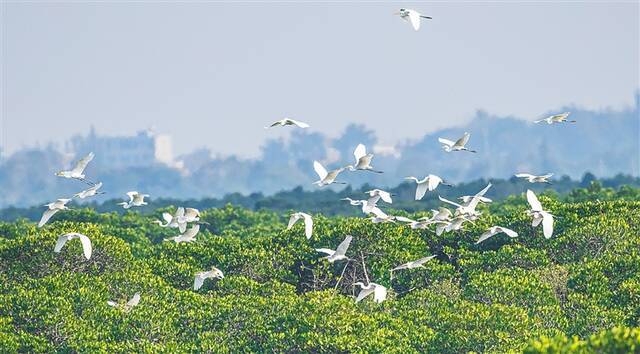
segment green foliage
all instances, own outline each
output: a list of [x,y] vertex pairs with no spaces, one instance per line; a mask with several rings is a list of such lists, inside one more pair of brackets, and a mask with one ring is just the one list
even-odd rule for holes
[[[152,222],[170,208],[160,209],[147,216],[133,212],[101,214],[87,208],[63,212],[42,229],[24,220],[0,224],[0,347],[2,352],[295,352],[376,352],[411,353],[510,352],[548,353],[563,352],[639,352],[640,284],[640,202],[605,197],[584,201],[577,190],[574,203],[563,203],[550,193],[540,197],[542,204],[556,216],[556,233],[548,240],[530,224],[523,197],[514,197],[482,208],[483,216],[463,230],[436,236],[433,230],[414,230],[399,224],[374,224],[364,218],[314,216],[315,231],[309,241],[304,236],[303,224],[286,231],[287,214],[228,206],[202,211],[203,225],[195,243],[163,242],[178,230],[162,228]],[[353,283],[369,279],[389,288],[388,300],[379,305],[368,299],[355,305]],[[59,254],[52,252],[58,236],[68,232],[82,232],[92,239],[94,253],[89,261],[83,257],[80,242],[70,241]],[[329,264],[313,249],[322,247],[335,248],[348,235],[354,236],[346,261]],[[514,239],[499,234],[477,246],[475,242],[481,233],[492,225],[507,226],[520,234]],[[194,274],[215,266],[225,271],[224,279],[207,279],[200,290],[192,291]],[[394,266],[432,254],[437,256],[420,268],[389,273]],[[125,303],[136,291],[141,293],[141,303],[130,311],[108,306],[106,300]],[[594,187],[588,193],[605,193]]]

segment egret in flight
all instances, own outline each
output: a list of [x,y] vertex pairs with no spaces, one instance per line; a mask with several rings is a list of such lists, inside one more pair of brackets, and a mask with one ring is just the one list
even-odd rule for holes
[[570,112],[564,112],[564,113],[552,115],[546,118],[534,121],[535,124],[544,122],[550,125],[550,124],[561,123],[574,123],[577,121],[573,120],[568,120],[568,116],[572,113]]
[[407,269],[424,268],[424,263],[436,257],[436,255],[430,255],[432,256],[427,256],[414,261],[411,261],[400,265],[392,269],[391,272],[393,272],[399,270]]
[[65,171],[60,171],[56,173],[57,176],[72,179],[76,179],[80,180],[89,184],[93,184],[85,179],[84,171],[89,163],[94,157],[94,153],[90,151],[90,153],[77,162],[73,169]]
[[84,257],[89,260],[92,254],[92,245],[90,239],[85,235],[78,233],[68,233],[63,235],[59,236],[54,249],[54,253],[59,253],[65,244],[69,241],[75,239],[79,239],[82,245]]
[[355,165],[348,165],[347,167],[350,171],[354,171],[359,170],[368,171],[376,173],[383,173],[382,171],[378,171],[373,169],[371,165],[371,161],[373,157],[373,154],[367,154],[365,145],[359,144],[356,148],[354,152],[355,160],[356,161]]
[[444,182],[443,179],[435,175],[430,174],[421,180],[413,176],[407,177],[404,179],[416,181],[417,185],[415,196],[415,200],[420,200],[423,198],[427,191],[432,191],[436,189],[439,184],[442,184],[448,186],[452,186],[449,184]]
[[129,198],[129,202],[122,202],[117,204],[120,205],[125,209],[128,209],[132,207],[136,207],[141,206],[149,204],[143,200],[150,195],[146,194],[142,194],[136,191],[131,191],[126,193],[126,194]]
[[368,214],[372,212],[374,207],[375,209],[377,206],[375,202],[372,202],[372,199],[366,200],[356,200],[346,197],[348,198],[342,198],[341,200],[347,201],[353,206],[361,206],[362,211],[364,214]]
[[46,224],[49,219],[60,210],[65,210],[69,208],[65,205],[72,199],[58,199],[54,202],[43,205],[49,208],[43,213],[43,214],[38,224],[38,227],[41,227]]
[[397,12],[393,15],[398,15],[404,20],[410,23],[416,32],[420,29],[421,21],[422,18],[429,19],[433,18],[428,16],[424,16],[417,11],[410,9],[402,8]]
[[335,181],[339,173],[340,173],[346,168],[340,168],[330,171],[332,172],[328,172],[318,161],[314,161],[314,170],[318,175],[320,179],[313,183],[319,186],[323,186],[328,185],[333,183],[342,184],[347,184],[343,182],[339,182]]
[[220,279],[224,278],[224,275],[222,271],[215,267],[212,267],[212,269],[208,271],[205,271],[196,273],[194,281],[194,290],[199,290],[202,286],[205,280],[209,278],[215,278]]
[[185,208],[179,207],[173,215],[167,212],[163,212],[162,216],[165,221],[165,223],[159,220],[154,220],[153,222],[158,224],[161,228],[162,227],[178,228],[181,233],[185,232],[187,227],[187,223],[185,215]]
[[139,292],[138,292],[134,294],[134,295],[128,302],[123,305],[122,306],[117,303],[113,301],[107,301],[107,305],[114,307],[119,307],[125,311],[125,312],[129,312],[131,309],[139,304],[141,297]]
[[361,282],[356,282],[353,286],[358,285],[361,289],[355,301],[357,303],[361,301],[368,296],[372,294],[374,295],[374,300],[376,303],[380,303],[386,300],[387,294],[387,288],[379,284],[375,283],[370,283],[367,285]]
[[392,204],[392,196],[390,193],[383,190],[378,189],[374,189],[366,192],[364,192],[370,196],[369,202],[371,203],[373,198],[377,198],[373,201],[374,204],[378,202],[379,199],[381,199],[385,202],[391,204]]
[[476,244],[478,244],[497,234],[502,233],[503,233],[512,238],[518,237],[518,233],[510,229],[504,227],[498,226],[494,226],[490,228],[485,232],[484,232],[476,242]]
[[533,183],[545,183],[550,184],[552,183],[548,181],[549,178],[553,176],[553,174],[551,173],[543,175],[538,176],[526,173],[519,173],[514,175],[516,176],[514,177],[522,178],[528,180],[528,182]]
[[292,214],[291,215],[288,223],[287,230],[291,229],[300,219],[304,220],[305,230],[305,235],[307,239],[311,239],[313,228],[313,223],[312,216],[308,214],[301,212],[297,212]]
[[466,151],[476,153],[476,150],[471,150],[465,147],[470,137],[470,133],[465,132],[463,136],[454,142],[450,140],[443,138],[438,138],[438,141],[442,144],[442,148],[447,152],[458,151]]
[[195,224],[190,228],[183,233],[177,236],[171,237],[164,240],[165,241],[173,241],[177,243],[186,242],[192,242],[196,240],[195,238],[199,231],[200,226],[199,224]]
[[327,248],[320,248],[315,251],[327,254],[328,255],[322,258],[327,259],[330,263],[334,263],[335,261],[344,260],[348,260],[348,257],[346,255],[347,250],[352,240],[352,236],[348,235],[338,246],[335,251]]
[[75,194],[76,195],[72,196],[80,199],[84,199],[99,194],[105,194],[105,192],[99,191],[98,190],[103,186],[102,182],[100,182],[80,192]]
[[476,198],[481,202],[486,203],[491,203],[492,201],[491,199],[484,197],[487,191],[491,188],[492,184],[490,182],[485,188],[474,195],[472,196],[463,196],[458,198],[465,204],[468,205]]
[[272,127],[281,126],[288,126],[292,125],[301,128],[306,128],[310,127],[310,125],[306,123],[288,118],[286,118],[276,121],[269,126],[265,127],[265,129],[268,129]]
[[542,206],[535,194],[531,190],[527,190],[527,200],[531,208],[528,212],[529,215],[533,217],[532,226],[537,227],[541,222],[543,226],[543,231],[544,237],[548,239],[552,237],[553,233],[553,215],[547,211],[543,210]]

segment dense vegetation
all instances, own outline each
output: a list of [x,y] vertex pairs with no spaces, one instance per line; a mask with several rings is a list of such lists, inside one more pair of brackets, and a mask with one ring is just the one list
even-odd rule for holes
[[[178,232],[151,223],[165,208],[156,210],[152,215],[100,213],[87,208],[58,213],[42,230],[26,219],[0,224],[0,346],[3,352],[282,352],[425,352],[440,353],[525,351],[529,353],[575,352],[640,352],[640,203],[597,185],[570,194],[562,201],[550,194],[539,197],[545,208],[557,216],[554,237],[546,240],[539,229],[532,229],[522,194],[482,207],[483,217],[463,230],[437,236],[430,230],[413,230],[399,224],[375,224],[362,218],[314,214],[315,230],[310,241],[303,236],[302,224],[285,231],[287,213],[249,210],[230,206],[203,211],[202,220],[207,222],[195,243],[179,244],[161,240]],[[391,289],[388,300],[379,305],[368,299],[355,305],[353,283],[368,278]],[[58,235],[68,232],[82,232],[91,238],[95,251],[88,262],[82,255],[80,243],[71,242],[58,254],[52,252]],[[347,254],[353,261],[328,264],[313,248],[334,247],[348,234],[355,236]],[[192,291],[194,273],[216,266],[225,272],[224,280],[207,280],[200,291]],[[509,227],[521,234],[513,240],[500,234],[477,246],[477,237],[492,224]],[[396,265],[431,254],[437,255],[425,268],[396,272],[392,280],[388,271]],[[127,312],[106,305],[107,300],[124,301],[138,291],[143,295],[140,305]],[[624,195],[637,196],[639,191],[629,187]]]

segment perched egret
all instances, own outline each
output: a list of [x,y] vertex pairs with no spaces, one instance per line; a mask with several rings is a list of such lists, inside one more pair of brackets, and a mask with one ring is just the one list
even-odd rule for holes
[[[378,189],[374,189],[366,192],[365,193],[369,195],[370,198],[374,198],[378,197],[375,200],[375,204],[380,199],[387,203],[392,204],[392,196],[390,193],[383,190]],[[370,200],[371,203],[371,199]]]
[[477,151],[471,150],[465,147],[470,137],[470,133],[465,132],[463,136],[454,142],[450,140],[443,138],[438,138],[438,141],[442,144],[442,148],[447,152],[458,151],[466,151],[474,153]]
[[379,284],[375,283],[370,283],[367,285],[361,282],[357,282],[353,285],[359,285],[361,289],[355,301],[357,303],[361,301],[369,295],[374,294],[374,300],[376,303],[380,303],[386,300],[387,292],[387,288]]
[[103,186],[102,182],[100,182],[80,192],[75,194],[73,197],[81,199],[83,199],[100,194],[105,194],[105,192],[99,191],[98,190]]
[[435,175],[430,174],[421,180],[413,176],[407,177],[404,179],[416,181],[417,186],[415,196],[415,200],[420,200],[423,198],[427,191],[432,191],[436,189],[439,184],[442,184],[448,186],[452,186],[449,184],[444,182],[443,179]]
[[43,214],[38,224],[38,227],[41,227],[46,224],[49,219],[60,210],[65,210],[69,208],[65,205],[72,199],[58,199],[54,202],[43,205],[49,208],[43,213]]
[[334,263],[336,261],[343,260],[347,260],[349,259],[346,255],[347,250],[352,240],[352,236],[348,235],[338,246],[335,251],[327,248],[322,248],[316,249],[316,251],[327,254],[328,256],[322,258],[326,258],[330,263]]
[[415,31],[419,30],[421,22],[421,18],[432,19],[432,17],[424,16],[415,10],[402,8],[396,13],[393,15],[398,15],[404,20],[411,24]]
[[121,305],[113,301],[107,301],[107,305],[114,307],[118,307],[122,309],[126,312],[130,311],[131,309],[139,304],[141,297],[139,292],[138,292],[134,294],[134,295],[130,300],[121,306]]
[[339,173],[341,173],[346,168],[340,168],[330,171],[332,172],[328,172],[318,161],[314,161],[314,170],[318,175],[320,179],[313,183],[319,186],[323,186],[328,185],[333,183],[342,184],[347,184],[343,182],[339,182],[335,181]]
[[312,237],[313,223],[312,216],[308,214],[301,212],[297,212],[292,214],[291,215],[288,223],[287,230],[291,229],[299,220],[303,219],[305,226],[305,235],[308,240]]
[[542,206],[535,194],[531,190],[527,190],[527,200],[531,208],[528,212],[529,215],[533,217],[532,226],[537,227],[541,222],[543,226],[543,231],[544,237],[548,239],[552,237],[553,233],[553,215],[547,211],[543,210]]
[[541,119],[534,121],[535,124],[544,122],[550,125],[551,124],[567,122],[571,123],[575,123],[577,121],[573,120],[569,120],[567,119],[571,112],[565,112],[563,113],[549,116],[549,117]]
[[430,256],[424,257],[417,260],[408,262],[400,265],[392,269],[391,272],[404,269],[424,268],[423,264],[432,259],[436,257],[436,255],[432,255]]
[[528,180],[528,182],[533,183],[545,183],[550,184],[552,183],[548,181],[549,178],[553,176],[553,174],[551,173],[543,175],[539,175],[539,176],[526,173],[519,173],[514,175],[516,176],[514,177],[522,178]]
[[215,278],[220,279],[224,278],[224,275],[222,271],[215,267],[212,267],[212,269],[208,271],[204,271],[196,273],[194,281],[194,290],[199,290],[202,286],[204,282],[207,278]]
[[286,118],[276,121],[269,126],[265,127],[265,129],[268,129],[272,127],[281,126],[286,126],[293,125],[300,128],[306,128],[310,127],[310,125],[306,123],[288,118]]
[[373,169],[371,165],[371,161],[373,157],[373,154],[367,154],[365,145],[359,144],[356,148],[354,152],[355,160],[356,160],[355,165],[350,165],[346,166],[350,171],[354,171],[359,170],[368,171],[376,173],[383,173],[382,171],[378,171]]
[[165,241],[173,241],[177,243],[186,242],[192,242],[196,240],[195,238],[199,231],[200,226],[199,224],[195,224],[190,228],[183,233],[177,236],[171,237],[164,240]]
[[499,233],[503,233],[512,238],[518,237],[518,233],[510,229],[504,227],[498,226],[494,226],[489,228],[486,232],[484,232],[476,242],[476,244],[478,244]]
[[56,176],[64,177],[65,178],[76,179],[92,184],[94,184],[90,182],[85,180],[85,176],[84,171],[89,163],[94,157],[94,153],[90,151],[90,153],[81,159],[77,162],[73,169],[65,171],[60,171],[56,173]]
[[59,253],[65,244],[69,241],[75,239],[80,239],[82,246],[84,255],[87,260],[89,260],[92,254],[92,245],[90,239],[85,235],[78,233],[69,233],[59,236],[54,249],[54,253]]
[[136,191],[131,191],[126,193],[126,194],[129,198],[129,202],[121,202],[117,204],[120,205],[125,209],[128,209],[132,207],[136,207],[141,206],[149,204],[143,200],[150,195],[146,194],[142,194]]

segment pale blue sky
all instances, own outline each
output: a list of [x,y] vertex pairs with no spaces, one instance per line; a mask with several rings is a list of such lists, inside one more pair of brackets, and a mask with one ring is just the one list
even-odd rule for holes
[[[569,104],[591,109],[619,108],[632,105],[639,82],[639,7],[637,2],[520,2],[358,3],[182,2],[128,2],[6,3],[2,4],[4,110],[0,144],[7,151],[49,141],[63,141],[74,134],[87,132],[91,124],[103,134],[129,134],[153,125],[158,132],[172,135],[178,154],[205,146],[218,153],[256,156],[265,138],[284,135],[286,131],[264,131],[263,125],[286,116],[309,122],[315,130],[335,136],[350,122],[360,122],[374,129],[385,145],[418,137],[434,129],[465,123],[478,108],[500,115],[514,115],[529,119]],[[434,17],[418,32],[392,13],[402,6],[412,8]]]

